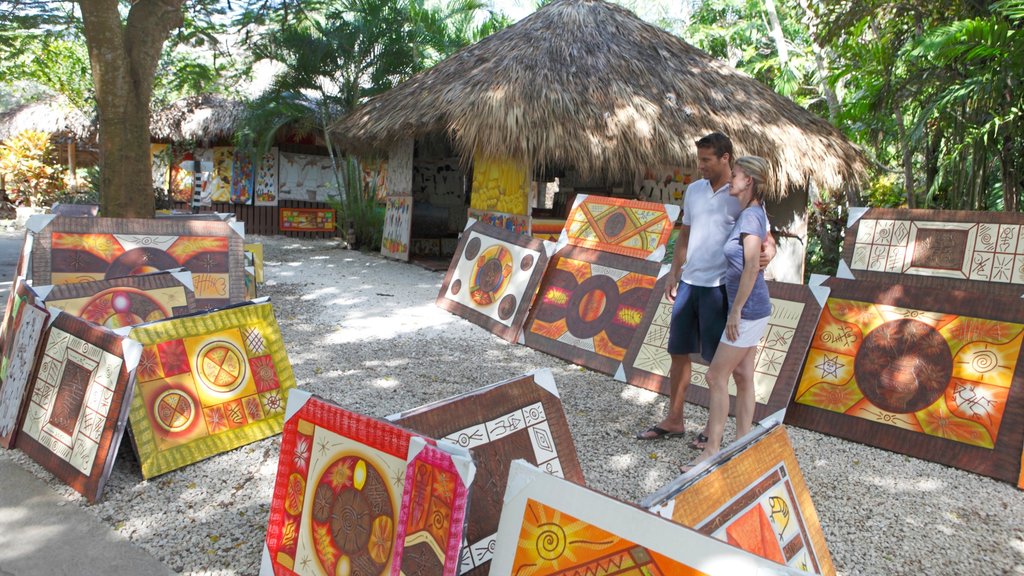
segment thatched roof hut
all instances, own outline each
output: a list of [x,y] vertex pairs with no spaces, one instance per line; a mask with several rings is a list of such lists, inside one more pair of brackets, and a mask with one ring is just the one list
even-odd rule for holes
[[55,142],[75,141],[85,143],[95,143],[97,135],[97,126],[95,120],[76,108],[64,96],[52,96],[40,100],[19,105],[0,114],[0,142],[5,140],[24,130],[31,130],[48,133]]
[[177,100],[152,114],[150,124],[151,137],[155,140],[178,142],[186,141],[201,142],[205,140],[212,142],[223,142],[231,139],[244,116],[245,110],[245,102],[211,94],[192,96]]
[[556,0],[510,27],[484,39],[370,101],[336,123],[334,127],[353,148],[385,148],[405,138],[447,132],[465,159],[476,155],[525,161],[531,166],[570,166],[585,174],[623,177],[657,166],[695,166],[695,140],[708,132],[721,131],[731,135],[739,154],[759,154],[775,165],[781,190],[805,186],[812,178],[818,186],[833,189],[856,187],[867,169],[863,154],[828,123],[742,73],[620,7],[598,0]]

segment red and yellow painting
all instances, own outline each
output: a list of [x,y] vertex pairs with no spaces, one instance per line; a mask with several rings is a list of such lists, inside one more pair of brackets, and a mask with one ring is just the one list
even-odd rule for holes
[[150,324],[133,330],[130,336],[145,346],[136,376],[136,390],[130,415],[135,444],[144,477],[149,478],[280,432],[287,393],[296,384],[270,303],[234,307],[200,316],[193,316]]
[[994,449],[998,437],[1021,348],[1024,325],[951,313],[942,313],[831,297],[823,310],[807,356],[795,399],[798,403],[968,445]]
[[159,273],[39,288],[47,306],[67,312],[96,324],[112,328],[125,327],[193,312],[195,308],[193,290],[170,272]]
[[658,263],[585,249],[569,247],[555,255],[546,272],[524,332],[525,343],[531,347],[610,375],[616,373],[643,318],[644,312],[653,293],[660,267]]
[[279,227],[281,232],[313,232],[334,231],[336,227],[336,219],[335,210],[328,208],[288,208],[280,207],[279,212]]
[[601,529],[533,499],[528,499],[514,558],[512,574],[516,576],[534,576],[558,574],[612,574],[624,576],[697,576],[705,573],[632,542],[618,535]]
[[679,210],[678,206],[628,199],[586,195],[578,195],[565,223],[565,237],[569,244],[642,259],[655,259],[660,261],[671,235]]

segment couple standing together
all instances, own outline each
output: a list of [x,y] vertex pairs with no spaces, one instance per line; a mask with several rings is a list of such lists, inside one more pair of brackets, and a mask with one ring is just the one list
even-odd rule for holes
[[775,254],[775,244],[768,232],[768,222],[763,203],[770,165],[763,159],[754,155],[734,159],[732,142],[726,135],[715,132],[696,141],[699,171],[702,177],[687,188],[684,199],[682,227],[677,241],[665,291],[673,306],[667,350],[671,356],[669,412],[662,421],[636,435],[641,440],[683,436],[684,432],[684,409],[685,393],[691,378],[691,353],[699,353],[710,365],[706,377],[710,391],[709,419],[706,428],[690,446],[704,450],[684,471],[712,456],[720,450],[729,407],[728,379],[731,373],[736,383],[736,436],[740,437],[751,430],[755,404],[753,381],[756,346],[766,330],[771,311],[769,295],[762,269]]

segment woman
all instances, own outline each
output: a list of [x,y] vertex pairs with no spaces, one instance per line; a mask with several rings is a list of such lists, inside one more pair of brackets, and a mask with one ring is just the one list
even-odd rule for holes
[[709,419],[706,431],[708,439],[701,455],[689,465],[682,467],[684,472],[718,452],[721,447],[729,405],[728,379],[732,373],[736,384],[736,436],[741,437],[751,430],[755,405],[753,379],[756,346],[766,331],[771,312],[769,293],[759,263],[761,246],[767,235],[767,217],[762,204],[770,166],[762,157],[746,156],[735,160],[729,194],[737,199],[742,208],[723,250],[728,264],[725,281],[729,304],[729,310],[724,333],[706,376],[710,391]]

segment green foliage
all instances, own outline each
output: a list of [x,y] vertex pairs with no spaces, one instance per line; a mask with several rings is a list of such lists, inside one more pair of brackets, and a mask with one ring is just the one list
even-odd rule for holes
[[56,159],[56,154],[47,133],[29,130],[25,130],[8,139],[4,144],[0,145],[0,174],[5,174],[5,184],[8,197],[15,205],[38,206],[51,205],[66,188],[63,178],[62,167]]
[[819,197],[810,201],[808,209],[808,240],[805,273],[805,281],[813,274],[835,275],[837,270],[847,213],[844,199],[836,194],[821,192]]
[[894,208],[899,207],[905,204],[905,198],[902,192],[902,187],[897,181],[896,177],[891,174],[881,174],[874,177],[866,191],[867,205],[871,207],[884,208]]
[[344,174],[345,193],[342,200],[328,200],[328,204],[337,211],[337,218],[339,234],[345,235],[350,226],[354,232],[355,244],[362,249],[376,252],[380,250],[385,219],[385,209],[378,202],[376,184],[365,185],[360,164],[357,159],[349,157],[344,160],[341,170]]

